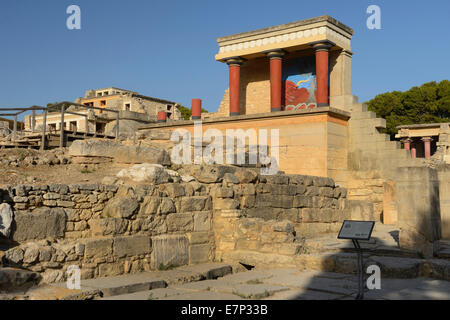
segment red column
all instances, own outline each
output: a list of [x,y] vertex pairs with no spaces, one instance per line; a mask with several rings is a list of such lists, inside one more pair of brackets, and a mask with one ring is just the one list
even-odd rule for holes
[[425,158],[427,158],[427,159],[431,157],[431,144],[432,138],[430,137],[424,137],[421,139],[424,143]]
[[416,158],[416,148],[415,143],[412,143],[411,146],[411,156],[412,158]]
[[317,42],[311,44],[315,50],[316,66],[316,82],[317,86],[316,91],[316,102],[318,107],[325,106],[329,106],[329,67],[329,51],[332,46],[334,46],[334,43],[327,41]]
[[165,111],[159,111],[157,115],[157,122],[166,122],[167,118],[167,115]]
[[271,112],[281,111],[282,89],[282,59],[284,52],[280,50],[273,51],[267,52],[267,54],[270,60],[270,72],[271,104]]
[[230,116],[236,116],[240,114],[240,67],[243,60],[234,58],[228,60],[227,63],[229,66],[229,85],[230,107]]
[[192,120],[196,120],[201,119],[201,108],[202,100],[200,99],[192,99]]
[[406,139],[402,140],[402,141],[404,145],[404,149],[406,150],[410,150],[411,142],[411,140],[409,139]]

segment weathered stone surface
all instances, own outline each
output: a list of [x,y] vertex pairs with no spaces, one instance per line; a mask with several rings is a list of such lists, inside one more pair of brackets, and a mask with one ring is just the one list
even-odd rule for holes
[[290,233],[294,232],[294,226],[292,222],[285,220],[284,221],[276,222],[273,226],[273,231],[278,232],[283,232]]
[[38,259],[39,255],[39,248],[36,246],[30,246],[26,248],[24,255],[23,262],[29,264],[33,263]]
[[0,292],[8,292],[8,293],[20,291],[25,291],[32,286],[36,285],[40,282],[42,278],[38,273],[20,269],[10,268],[0,268]]
[[114,243],[113,247],[114,251],[114,255],[120,257],[131,256],[135,256],[149,254],[151,251],[151,238],[147,236],[135,235],[137,236],[118,237],[114,238]]
[[36,240],[51,238],[60,238],[64,236],[66,217],[64,210],[61,208],[38,208],[32,212],[20,213],[16,213],[15,217],[16,229],[13,234],[13,240],[17,241]]
[[405,258],[393,257],[373,256],[369,259],[381,268],[381,274],[389,274],[390,277],[403,278],[414,278],[419,275],[419,271],[421,260],[419,259]]
[[242,170],[237,170],[234,174],[238,179],[240,183],[245,183],[243,184],[249,183],[253,183],[257,180],[258,176],[258,174],[252,170],[244,169],[240,169]]
[[88,157],[103,157],[114,158],[115,154],[122,145],[110,140],[96,139],[90,139],[86,140],[77,140],[73,142],[69,148],[69,156]]
[[188,175],[182,175],[181,178],[183,182],[190,182],[195,180],[196,179],[192,176]]
[[194,213],[194,231],[196,232],[205,231],[209,231],[211,226],[211,220],[210,213],[208,212],[196,212],[198,213]]
[[156,269],[171,266],[179,266],[188,264],[189,260],[189,256],[188,249],[189,245],[187,237],[183,235],[162,235],[158,236],[152,237],[152,267]]
[[195,196],[191,197],[183,197],[181,200],[181,212],[183,212],[202,211],[205,207],[208,197],[202,196]]
[[192,174],[199,182],[206,183],[212,183],[221,182],[224,177],[226,173],[233,173],[237,170],[236,167],[231,166],[219,165],[202,165],[204,166],[199,166],[192,168]]
[[102,180],[102,184],[111,185],[117,184],[116,183],[120,180],[117,177],[109,176],[105,176]]
[[428,167],[401,167],[396,170],[396,182],[398,213],[398,224],[400,227],[400,247],[417,251],[429,259],[433,256],[435,245],[441,238],[441,223],[439,187],[438,175],[436,170]]
[[239,202],[233,199],[223,198],[218,198],[214,200],[213,204],[214,210],[226,210],[235,209],[239,208]]
[[262,219],[267,220],[275,220],[282,214],[283,210],[284,209],[277,208],[263,207],[260,207],[256,208],[251,208],[246,210],[248,218],[249,217],[262,218]]
[[112,251],[113,239],[90,239],[85,242],[85,257],[88,258],[98,258],[102,257],[111,256],[112,255]]
[[204,263],[208,261],[209,261],[210,245],[208,244],[197,244],[193,245],[189,245],[189,263],[192,264]]
[[209,242],[210,234],[209,232],[191,232],[186,234],[188,238],[190,244],[203,244]]
[[293,207],[293,196],[287,196],[277,195],[277,196],[270,194],[257,194],[256,199],[256,206],[263,207],[285,208],[288,209]]
[[176,212],[176,208],[171,198],[162,198],[161,201],[158,212],[160,214],[167,214]]
[[230,173],[225,173],[223,178],[223,182],[225,183],[234,184],[239,184],[240,182],[239,180],[234,174]]
[[160,186],[160,188],[163,192],[164,190],[170,198],[174,198],[182,196],[185,196],[185,190],[184,186],[177,183],[172,183],[170,184],[165,184]]
[[289,182],[289,176],[285,175],[278,174],[274,175],[266,175],[265,177],[268,184],[288,184]]
[[130,218],[137,212],[139,207],[139,203],[135,199],[129,198],[118,197],[113,199],[109,201],[104,210],[103,215],[107,217],[122,218]]
[[6,251],[5,256],[6,260],[11,262],[15,264],[19,264],[23,262],[24,255],[24,251],[19,247],[17,247]]
[[167,165],[170,165],[170,156],[166,150],[162,148],[158,148],[151,146],[144,147],[136,146],[122,146],[115,152],[114,160],[119,163],[131,163],[129,164],[151,163]]
[[347,208],[350,212],[350,215],[352,220],[373,221],[375,220],[374,213],[373,204],[367,201],[361,200],[347,200]]
[[14,217],[12,209],[10,205],[5,203],[1,203],[3,204],[0,204],[0,233],[4,235],[5,237],[9,237],[11,230],[11,225]]
[[220,198],[232,198],[234,194],[233,189],[228,187],[218,187],[213,190],[213,192],[214,196]]
[[162,148],[150,147],[126,146],[110,140],[96,139],[89,139],[87,140],[77,140],[73,142],[69,148],[69,155],[73,157],[93,158],[94,157],[114,159],[116,162],[123,163],[152,163],[170,165],[170,157],[167,151]]
[[193,231],[194,224],[193,215],[190,213],[174,213],[176,214],[171,214],[167,216],[166,221],[168,229],[169,232],[180,231],[184,231],[186,232]]
[[143,203],[142,203],[139,211],[139,215],[143,215],[143,216],[155,214],[158,212],[158,209],[161,202],[161,197],[156,197],[150,196],[148,197],[144,197]]
[[170,176],[164,168],[163,166],[156,164],[142,163],[144,164],[139,164],[135,165],[128,169],[122,169],[117,175],[117,177],[122,178],[127,178],[137,182],[144,182],[158,184],[166,183],[170,181]]
[[127,220],[119,218],[104,218],[100,219],[90,219],[88,223],[91,231],[92,236],[99,236],[114,235],[123,234],[127,229],[128,224]]

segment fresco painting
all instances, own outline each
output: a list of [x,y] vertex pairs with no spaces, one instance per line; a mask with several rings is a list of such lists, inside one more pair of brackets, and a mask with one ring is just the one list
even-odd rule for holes
[[312,55],[311,57],[304,57],[288,60],[283,65],[283,89],[282,106],[284,110],[296,110],[300,109],[313,108],[317,107],[316,100],[316,86],[315,63],[315,59]]

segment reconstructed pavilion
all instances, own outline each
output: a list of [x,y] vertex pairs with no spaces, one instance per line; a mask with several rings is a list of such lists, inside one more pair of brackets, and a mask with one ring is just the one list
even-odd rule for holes
[[314,18],[257,30],[218,38],[219,52],[215,57],[216,60],[227,64],[229,69],[229,87],[224,97],[217,113],[222,116],[227,115],[234,116],[238,115],[313,108],[326,106],[343,107],[352,103],[351,88],[351,41],[353,30],[340,22],[328,16],[322,16]]
[[449,123],[429,123],[427,124],[422,124],[402,125],[397,127],[399,130],[395,137],[403,143],[404,149],[409,150],[412,158],[429,158],[434,155],[437,151],[441,151],[445,161],[450,163],[450,160],[447,152],[450,145],[448,139],[450,131],[449,127]]

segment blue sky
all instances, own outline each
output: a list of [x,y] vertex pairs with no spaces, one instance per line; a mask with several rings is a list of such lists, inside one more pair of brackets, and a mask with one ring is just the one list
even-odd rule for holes
[[[173,100],[190,108],[191,98],[202,98],[205,109],[216,111],[228,84],[228,66],[213,60],[218,48],[216,41],[217,37],[328,14],[354,29],[352,72],[352,90],[363,102],[382,92],[408,89],[412,86],[450,78],[450,0],[413,1],[393,0],[388,1],[372,0],[311,1],[235,0],[220,1],[194,0],[155,1],[133,0],[122,1],[116,0],[0,0],[0,107],[45,105],[49,102],[77,99],[88,89],[113,86],[134,90],[146,95]],[[67,30],[66,25],[66,9],[71,3],[81,7],[81,30]],[[370,30],[366,27],[367,7],[373,3],[381,8],[382,30]]]

